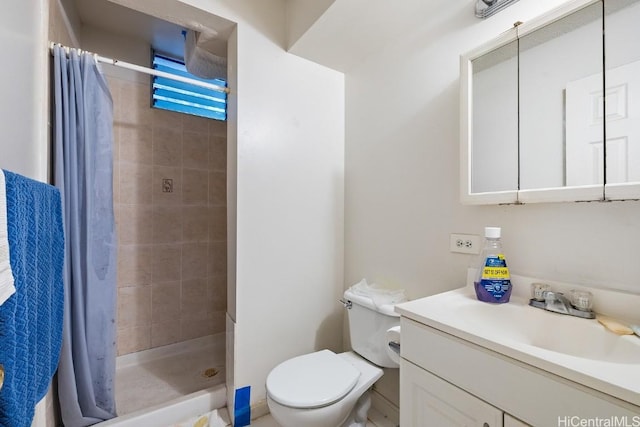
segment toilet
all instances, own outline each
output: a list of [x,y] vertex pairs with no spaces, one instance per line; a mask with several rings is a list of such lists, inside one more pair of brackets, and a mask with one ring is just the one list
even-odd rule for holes
[[276,366],[269,374],[266,381],[267,403],[273,418],[283,427],[365,427],[367,419],[367,413],[371,404],[369,389],[383,374],[382,368],[398,368],[398,364],[393,356],[386,340],[386,331],[399,324],[399,315],[395,313],[393,304],[375,304],[372,298],[348,290],[344,293],[345,305],[348,309],[349,330],[353,351],[338,354],[326,349],[287,360]]

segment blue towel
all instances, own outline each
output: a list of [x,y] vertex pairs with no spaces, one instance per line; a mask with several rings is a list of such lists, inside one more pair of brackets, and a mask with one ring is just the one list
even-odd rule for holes
[[4,427],[30,427],[33,418],[35,406],[46,394],[58,363],[61,345],[64,296],[63,278],[64,242],[60,193],[55,187],[9,172],[5,171],[7,208],[7,220],[11,267],[14,273],[16,292],[0,308],[0,364],[4,365],[5,381],[0,393],[0,425]]

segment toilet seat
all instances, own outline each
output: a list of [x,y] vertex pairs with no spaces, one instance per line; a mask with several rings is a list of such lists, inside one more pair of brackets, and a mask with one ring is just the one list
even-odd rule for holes
[[267,377],[266,386],[269,396],[275,401],[283,405],[294,408],[316,408],[329,405],[341,399],[352,390],[360,376],[360,371],[347,361],[330,350],[324,350],[296,357],[288,360],[275,367]]

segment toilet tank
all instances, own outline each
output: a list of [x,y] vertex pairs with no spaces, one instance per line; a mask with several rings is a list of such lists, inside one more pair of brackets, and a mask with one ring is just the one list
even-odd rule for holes
[[398,364],[391,359],[387,352],[386,331],[392,327],[400,325],[400,315],[394,312],[394,304],[386,304],[376,305],[371,297],[356,294],[347,289],[344,294],[344,298],[352,303],[348,311],[349,332],[352,349],[361,356],[380,367],[398,368]]

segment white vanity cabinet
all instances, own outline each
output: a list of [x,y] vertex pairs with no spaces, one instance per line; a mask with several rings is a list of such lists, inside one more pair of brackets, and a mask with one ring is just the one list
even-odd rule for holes
[[440,330],[438,322],[433,322],[429,325],[412,319],[423,319],[429,317],[427,312],[415,315],[406,307],[400,310],[402,336],[400,374],[400,426],[405,427],[451,426],[506,427],[569,425],[570,420],[617,418],[631,425],[640,422],[640,408],[604,393],[507,356],[491,349],[490,345],[485,346],[462,339],[454,334]]

